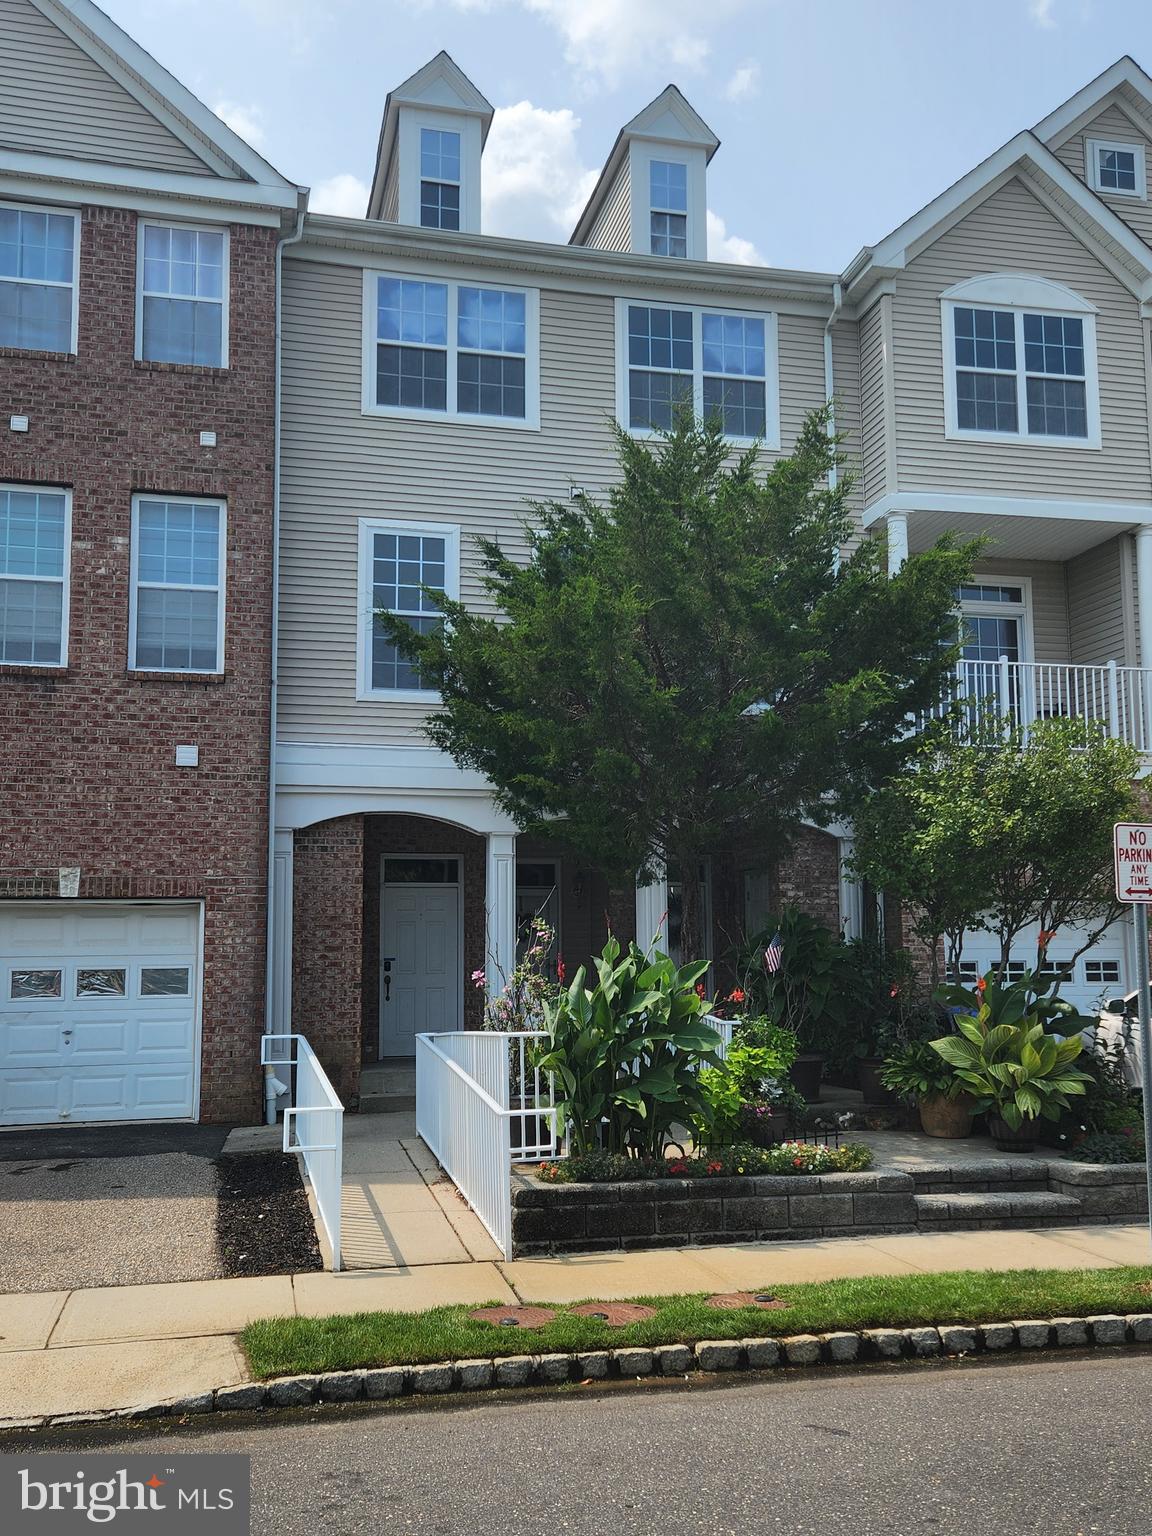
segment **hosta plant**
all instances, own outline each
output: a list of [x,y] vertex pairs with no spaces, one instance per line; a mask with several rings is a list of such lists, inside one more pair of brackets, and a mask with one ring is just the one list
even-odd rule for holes
[[1079,1034],[1063,1040],[1046,1033],[1043,1023],[1032,1014],[1014,1022],[994,1022],[991,1008],[982,995],[975,1015],[959,1014],[956,1019],[957,1034],[931,1042],[933,1050],[952,1068],[963,1089],[974,1096],[976,1112],[987,1112],[1004,1122],[1012,1131],[1018,1131],[1024,1122],[1040,1119],[1058,1120],[1062,1110],[1069,1108],[1069,1098],[1083,1095],[1090,1076],[1073,1065],[1083,1048]]

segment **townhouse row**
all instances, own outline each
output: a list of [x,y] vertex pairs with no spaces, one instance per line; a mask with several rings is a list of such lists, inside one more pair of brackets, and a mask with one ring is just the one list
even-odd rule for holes
[[[0,0],[0,763],[0,1125],[131,1119],[253,1120],[260,1113],[259,1037],[267,1025],[306,1033],[349,1105],[359,1100],[363,1070],[410,1058],[418,1031],[476,1025],[485,997],[468,979],[482,969],[492,989],[512,970],[525,917],[545,913],[570,964],[599,947],[606,929],[676,945],[682,881],[700,882],[718,975],[733,944],[787,900],[851,935],[874,923],[873,899],[846,876],[851,827],[802,828],[790,850],[717,848],[701,866],[640,889],[617,889],[555,841],[520,837],[483,780],[435,752],[421,729],[436,697],[374,625],[380,607],[435,625],[425,586],[482,605],[477,536],[521,552],[530,503],[604,492],[616,474],[610,419],[641,436],[668,424],[681,401],[720,420],[734,447],[758,440],[766,462],[789,452],[807,412],[831,400],[852,468],[857,537],[884,536],[893,566],[949,529],[988,538],[976,577],[957,597],[966,647],[955,688],[1000,695],[1020,719],[1082,715],[1152,751],[1152,451],[1150,370],[1152,80],[1126,58],[837,273],[806,273],[709,261],[706,181],[717,138],[673,85],[624,126],[567,245],[492,237],[481,229],[483,153],[493,107],[444,53],[389,94],[365,219],[307,214],[307,194],[267,164],[87,0]],[[1076,963],[1067,991],[1083,1004],[1129,984],[1132,937],[1121,925]],[[988,958],[974,934],[964,964]]]

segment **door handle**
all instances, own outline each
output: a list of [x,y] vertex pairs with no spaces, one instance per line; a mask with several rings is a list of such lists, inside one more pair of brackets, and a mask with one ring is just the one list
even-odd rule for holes
[[385,957],[381,959],[382,971],[382,978],[384,990],[384,1003],[390,1002],[391,970],[394,957]]

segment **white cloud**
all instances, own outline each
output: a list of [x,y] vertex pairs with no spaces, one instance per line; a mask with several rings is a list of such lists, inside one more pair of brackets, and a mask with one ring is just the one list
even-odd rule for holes
[[221,100],[214,104],[212,111],[253,148],[258,148],[263,144],[265,137],[262,109],[253,104],[245,106],[225,100]]
[[1027,11],[1032,22],[1038,27],[1046,30],[1055,28],[1057,24],[1053,11],[1054,0],[1028,0]]
[[710,209],[707,212],[707,235],[708,257],[712,260],[743,265],[766,265],[765,261],[752,242],[737,236],[728,234],[725,221]]
[[754,94],[758,86],[761,66],[755,61],[747,61],[736,69],[725,86],[725,95],[729,101],[740,101]]
[[597,172],[583,165],[576,142],[581,120],[568,108],[548,110],[524,101],[496,109],[484,153],[483,196],[483,227],[487,233],[550,240],[569,234],[595,183]]
[[365,218],[369,196],[369,187],[356,176],[349,173],[340,173],[318,184],[312,188],[309,200],[309,211],[358,218]]

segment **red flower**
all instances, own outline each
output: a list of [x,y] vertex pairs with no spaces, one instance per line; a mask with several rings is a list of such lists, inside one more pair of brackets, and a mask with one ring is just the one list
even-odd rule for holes
[[889,994],[890,998],[894,998],[898,996],[899,992],[899,989],[897,985],[893,985],[890,989]]
[[566,969],[564,959],[561,957],[557,959],[556,968],[557,979],[559,983],[563,984],[566,978]]
[[982,975],[976,979],[975,988],[979,996],[982,998],[987,986],[986,980]]
[[722,1172],[723,1168],[723,1164],[718,1161],[711,1161],[706,1166],[706,1171],[711,1174],[716,1174]]
[[793,1165],[798,1168],[803,1167],[803,1159],[799,1157],[793,1159]]
[[730,993],[727,1000],[734,1003],[743,1003],[746,999],[746,994],[741,988],[735,988]]
[[1053,938],[1055,938],[1057,930],[1042,930],[1038,935],[1037,946],[1039,951],[1044,952]]
[[704,999],[706,995],[704,984],[701,981],[696,983],[695,990],[698,996],[702,999]]

